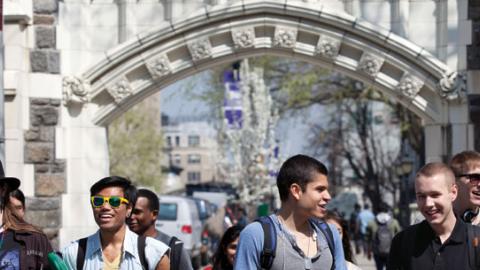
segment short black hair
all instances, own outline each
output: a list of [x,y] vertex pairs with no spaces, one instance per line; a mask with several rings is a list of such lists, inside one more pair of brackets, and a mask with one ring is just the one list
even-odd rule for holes
[[152,191],[147,189],[139,189],[137,193],[137,199],[140,197],[145,197],[148,201],[148,206],[150,211],[159,211],[159,199],[157,195]]
[[120,187],[123,189],[125,200],[126,198],[131,206],[135,205],[137,194],[137,190],[130,180],[119,176],[110,176],[101,179],[91,186],[90,191],[90,196],[93,196],[99,193],[103,189],[109,187]]
[[14,189],[16,190],[11,191],[9,195],[9,196],[14,198],[20,201],[24,209],[25,207],[25,197],[23,192],[19,189]]
[[314,179],[315,174],[328,175],[328,171],[325,165],[319,161],[314,158],[304,155],[295,155],[286,160],[282,165],[278,174],[277,179],[277,185],[281,201],[286,201],[288,198],[290,186],[295,183],[299,185],[303,191],[305,191],[306,185]]

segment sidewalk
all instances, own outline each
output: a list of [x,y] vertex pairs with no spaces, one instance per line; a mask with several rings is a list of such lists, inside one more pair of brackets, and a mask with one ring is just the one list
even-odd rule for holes
[[356,263],[362,270],[376,270],[375,264],[374,263],[373,258],[370,260],[368,260],[366,256],[362,255],[364,254],[362,252],[361,254],[355,255]]

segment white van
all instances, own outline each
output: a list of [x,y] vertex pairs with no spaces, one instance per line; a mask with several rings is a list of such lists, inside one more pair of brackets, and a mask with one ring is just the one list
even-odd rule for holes
[[194,262],[196,258],[199,258],[201,245],[201,241],[202,225],[199,216],[198,210],[195,201],[187,197],[177,196],[161,195],[159,197],[160,205],[159,212],[155,228],[171,236],[175,236],[184,242],[184,248],[188,251]]

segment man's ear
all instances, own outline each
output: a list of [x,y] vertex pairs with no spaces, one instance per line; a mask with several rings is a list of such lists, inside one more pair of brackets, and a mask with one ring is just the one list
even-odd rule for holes
[[151,215],[152,219],[156,220],[158,216],[159,211],[157,210],[153,210],[152,212],[151,210]]
[[290,186],[290,192],[292,196],[295,200],[299,200],[302,193],[302,189],[301,188],[298,184],[295,183]]
[[132,211],[133,209],[131,204],[130,204],[128,205],[127,206],[127,210],[126,217],[129,218],[131,217]]

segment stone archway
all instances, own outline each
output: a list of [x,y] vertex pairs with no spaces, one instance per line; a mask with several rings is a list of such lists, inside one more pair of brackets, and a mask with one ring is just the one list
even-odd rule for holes
[[149,95],[181,79],[221,63],[258,55],[269,54],[293,58],[336,70],[369,84],[401,103],[422,118],[425,125],[426,145],[426,157],[428,161],[441,160],[453,151],[473,148],[473,138],[468,118],[465,79],[422,48],[390,32],[346,14],[330,11],[319,5],[311,5],[301,2],[290,4],[260,1],[253,1],[203,10],[187,19],[161,26],[106,52],[104,57],[95,65],[76,77],[64,77],[65,126],[62,137],[67,163],[67,193],[63,195],[62,216],[63,227],[60,232],[61,243],[83,234],[93,226],[78,220],[78,216],[89,215],[77,202],[85,200],[85,194],[92,182],[108,174],[108,150],[105,126],[118,116]]

